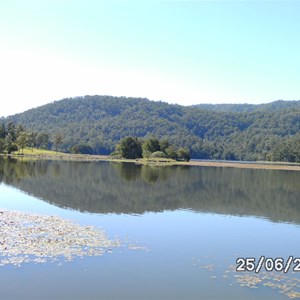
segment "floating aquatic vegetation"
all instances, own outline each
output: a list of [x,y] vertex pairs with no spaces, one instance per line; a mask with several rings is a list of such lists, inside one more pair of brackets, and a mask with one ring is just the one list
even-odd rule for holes
[[[230,286],[239,285],[246,288],[256,289],[266,287],[278,290],[278,292],[285,295],[291,299],[300,299],[300,279],[295,272],[287,273],[287,274],[275,272],[270,272],[262,271],[258,273],[246,272],[236,272],[236,265],[229,265],[225,270],[221,271],[222,276],[217,276],[223,280],[227,280]],[[193,266],[197,266],[203,269],[205,269],[211,272],[216,272],[220,273],[220,269],[216,264],[206,263],[204,265],[203,261],[207,262],[207,258],[204,259],[194,258],[192,260]],[[211,279],[216,279],[218,277],[209,272],[208,276]]]
[[282,274],[274,272],[269,272],[263,271],[257,274],[249,273],[239,274],[233,275],[236,279],[237,283],[238,283],[242,286],[253,288],[258,288],[260,285],[274,289],[276,289],[281,293],[287,296],[292,299],[300,299],[300,278],[289,276],[289,274]]
[[45,216],[23,212],[0,210],[0,266],[11,265],[15,265],[20,266],[22,263],[29,262],[43,263],[51,261],[56,261],[62,258],[70,261],[76,257],[91,256],[98,256],[102,255],[106,252],[111,252],[113,248],[122,246],[119,240],[110,240],[106,235],[104,231],[91,226],[83,226],[61,218],[56,216]]

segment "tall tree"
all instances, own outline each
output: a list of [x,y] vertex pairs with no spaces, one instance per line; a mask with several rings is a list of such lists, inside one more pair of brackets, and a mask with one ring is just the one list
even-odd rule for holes
[[174,147],[173,146],[169,146],[169,147],[165,149],[165,152],[168,158],[170,158],[176,160],[178,159],[178,156],[176,151]]
[[24,153],[24,149],[28,144],[29,136],[28,138],[28,133],[24,131],[22,133],[21,131],[17,138],[16,143],[18,145],[19,149],[23,150],[22,151],[22,155]]
[[12,154],[11,153],[18,150],[18,148],[16,144],[14,142],[12,137],[10,133],[8,133],[5,139],[5,149],[8,154]]
[[37,146],[37,137],[38,133],[33,131],[29,131],[31,132],[28,132],[28,146],[32,148],[32,152],[33,150],[33,148]]
[[38,148],[47,149],[48,145],[50,141],[49,135],[46,133],[39,133],[37,136],[37,144]]
[[16,140],[20,134],[26,131],[25,125],[24,127],[22,124],[18,124],[15,128]]
[[142,149],[141,142],[135,137],[128,137],[121,140],[119,146],[118,146],[120,150],[122,157],[130,159],[141,158],[142,156]]
[[63,136],[61,134],[57,133],[54,135],[53,142],[54,140],[54,145],[56,149],[56,151],[58,151],[58,147],[63,143]]
[[170,145],[169,141],[166,139],[164,139],[160,141],[159,140],[160,150],[161,151],[166,153],[166,150]]
[[7,125],[7,134],[9,134],[12,141],[13,143],[16,139],[16,127],[14,123],[13,122],[9,122]]

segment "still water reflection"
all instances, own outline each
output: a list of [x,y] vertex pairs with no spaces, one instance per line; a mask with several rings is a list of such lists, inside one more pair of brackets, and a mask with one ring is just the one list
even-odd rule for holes
[[36,161],[0,159],[0,208],[13,209],[60,215],[84,224],[100,226],[106,230],[109,236],[137,242],[151,250],[134,252],[123,249],[108,256],[84,258],[60,265],[52,264],[39,265],[31,264],[24,265],[19,269],[9,266],[0,268],[0,290],[2,299],[287,299],[300,297],[300,274],[247,274],[235,272],[237,257],[258,257],[262,255],[273,257],[299,256],[300,236],[300,172],[284,171],[200,167],[150,167],[116,163],[98,162]]
[[142,214],[146,212],[160,212],[168,210],[189,209],[196,211],[217,213],[231,215],[264,217],[276,222],[281,221],[300,224],[300,172],[225,168],[193,167],[155,167],[143,166],[127,163],[46,161],[33,161],[7,160],[1,159],[0,164],[0,180],[25,192],[57,206],[95,213],[115,213]]

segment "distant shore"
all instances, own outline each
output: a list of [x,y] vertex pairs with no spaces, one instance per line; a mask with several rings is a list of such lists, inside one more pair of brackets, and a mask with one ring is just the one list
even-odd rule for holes
[[55,152],[50,154],[29,154],[27,153],[23,155],[18,154],[4,155],[0,155],[3,157],[8,157],[20,159],[40,159],[74,161],[106,161],[119,163],[122,162],[133,163],[142,165],[161,166],[187,166],[210,167],[242,168],[247,169],[258,169],[281,170],[285,170],[300,171],[300,164],[296,164],[283,162],[256,162],[228,161],[200,160],[192,160],[188,162],[180,161],[176,161],[169,159],[115,159],[107,155],[96,155],[74,154],[70,154],[58,152]]
[[186,163],[187,165],[194,166],[216,167],[228,167],[235,168],[256,169],[260,169],[281,170],[287,170],[300,171],[300,165],[298,164],[287,163],[281,162],[253,162],[253,163],[237,161],[238,162],[225,162],[215,161],[211,160],[213,161],[191,161]]

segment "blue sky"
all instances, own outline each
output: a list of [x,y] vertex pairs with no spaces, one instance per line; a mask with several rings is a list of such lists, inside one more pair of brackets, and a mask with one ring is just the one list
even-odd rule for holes
[[280,99],[291,100],[300,100],[299,76],[300,70],[300,1],[221,1],[141,1],[41,0],[0,0],[0,46],[1,115],[11,114],[67,97],[98,94],[141,97],[186,105],[201,103],[262,103]]

